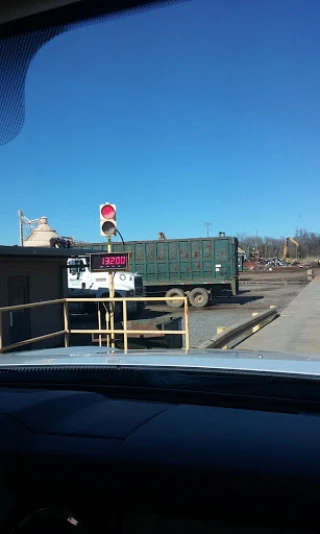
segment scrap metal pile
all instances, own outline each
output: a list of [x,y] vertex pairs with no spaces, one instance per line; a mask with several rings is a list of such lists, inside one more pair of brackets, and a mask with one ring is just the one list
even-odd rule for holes
[[289,263],[284,260],[280,258],[274,258],[270,259],[251,260],[243,263],[243,267],[244,271],[267,271],[280,270],[284,268],[320,268],[320,261],[315,260],[314,262],[310,263],[303,263],[296,261]]
[[280,258],[268,258],[270,259],[251,260],[247,262],[244,262],[244,270],[256,271],[259,270],[259,271],[272,270],[276,268],[291,267],[292,267],[292,264],[288,263],[282,259]]
[[291,265],[291,264],[282,259],[278,258],[271,258],[273,259],[269,259],[263,260],[263,264],[268,268],[281,267],[290,267]]

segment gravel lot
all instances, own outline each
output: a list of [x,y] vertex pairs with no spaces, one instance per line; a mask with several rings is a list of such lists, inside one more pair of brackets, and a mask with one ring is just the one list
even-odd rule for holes
[[[249,286],[244,289],[235,297],[217,297],[213,306],[200,310],[189,308],[189,317],[190,347],[195,348],[201,343],[216,335],[218,327],[224,326],[228,327],[251,318],[253,312],[260,312],[269,309],[271,305],[276,306],[280,312],[295,298],[305,285],[288,285],[274,286],[267,284],[259,286]],[[159,309],[168,311],[168,308],[164,306],[152,306],[153,310]]]
[[190,348],[196,348],[201,343],[216,335],[217,331],[217,327],[225,326],[228,327],[245,320],[251,317],[251,312],[247,312],[243,311],[242,313],[230,312],[226,311],[217,313],[213,311],[207,314],[199,312],[191,314],[189,320],[190,344]]
[[[255,276],[254,282],[250,286],[250,280],[246,281],[246,285],[242,287],[239,294],[235,297],[226,293],[216,297],[212,306],[199,310],[189,307],[189,320],[190,346],[195,349],[201,343],[213,337],[217,331],[217,327],[225,326],[228,327],[243,321],[251,317],[253,312],[260,312],[269,309],[271,305],[275,305],[280,312],[292,301],[307,283],[306,279],[298,281],[291,280],[288,284],[284,282],[280,284],[269,279],[271,278]],[[149,316],[156,316],[171,313],[179,316],[183,315],[183,310],[179,310],[174,313],[165,305],[153,305],[147,306]],[[80,328],[97,328],[97,324],[96,320],[91,319],[90,322],[83,316],[73,327]],[[87,344],[91,342],[91,336],[72,336],[71,344]],[[135,345],[138,340],[134,341]]]

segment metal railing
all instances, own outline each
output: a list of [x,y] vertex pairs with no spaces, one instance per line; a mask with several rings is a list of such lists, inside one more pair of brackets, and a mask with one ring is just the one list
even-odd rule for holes
[[252,318],[229,327],[219,327],[217,335],[202,343],[198,348],[201,349],[221,349],[226,350],[234,347],[258,331],[272,321],[278,316],[278,311],[275,306],[271,306],[270,309],[260,313],[256,312],[252,314]]
[[[123,298],[119,297],[91,298],[65,298],[19,305],[2,307],[0,309],[0,353],[34,343],[61,336],[64,336],[64,346],[69,347],[69,336],[72,334],[95,334],[99,335],[99,345],[102,346],[102,335],[107,335],[107,345],[115,346],[115,334],[119,334],[123,335],[124,343],[124,352],[128,352],[128,336],[133,335],[161,335],[161,330],[131,330],[127,328],[128,319],[127,314],[127,302],[155,302],[182,301],[184,306],[183,314],[184,316],[184,329],[180,330],[165,330],[166,335],[185,335],[185,344],[184,349],[189,351],[189,328],[188,297],[178,297],[129,297]],[[54,332],[31,338],[4,346],[3,341],[3,313],[22,311],[28,309],[38,308],[58,304],[63,304],[63,315],[64,329]],[[68,303],[90,303],[110,303],[111,311],[105,310],[106,329],[102,327],[101,313],[100,306],[98,306],[98,329],[76,329],[70,328],[69,322]],[[121,301],[123,309],[122,321],[123,325],[123,329],[113,328],[109,328],[110,318],[111,314],[114,314],[114,304]]]

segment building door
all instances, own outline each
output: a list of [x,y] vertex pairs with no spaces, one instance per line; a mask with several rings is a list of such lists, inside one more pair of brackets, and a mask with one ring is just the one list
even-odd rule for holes
[[[9,312],[9,344],[16,343],[30,338],[31,334],[30,319],[30,309],[25,309],[25,310]],[[29,281],[29,276],[22,276],[8,276],[7,282],[8,294],[8,305],[11,306],[23,304],[30,302]],[[27,347],[25,346],[20,349],[24,351]]]

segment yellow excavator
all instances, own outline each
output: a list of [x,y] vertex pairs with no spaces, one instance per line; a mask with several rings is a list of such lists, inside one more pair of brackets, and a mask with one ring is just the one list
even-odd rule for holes
[[287,263],[289,260],[289,242],[293,243],[296,247],[296,259],[298,259],[298,253],[299,243],[292,238],[291,237],[287,237],[285,241],[283,252],[283,258]]

